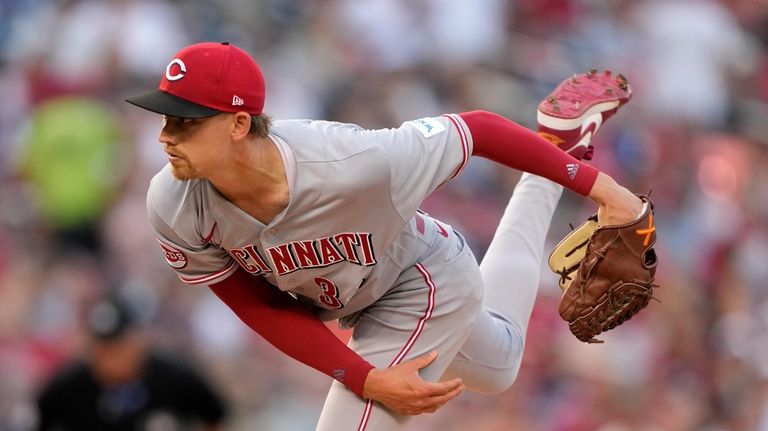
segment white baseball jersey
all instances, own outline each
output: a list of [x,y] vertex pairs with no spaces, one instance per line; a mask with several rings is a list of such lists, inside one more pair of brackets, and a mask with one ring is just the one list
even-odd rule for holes
[[368,306],[387,291],[398,275],[418,259],[408,247],[418,223],[410,222],[425,197],[464,168],[472,151],[471,135],[460,116],[452,114],[406,122],[396,129],[366,130],[355,125],[323,121],[297,120],[275,121],[270,137],[289,149],[292,157],[285,157],[289,179],[289,205],[267,225],[261,223],[227,200],[205,179],[178,181],[167,166],[154,177],[149,188],[147,200],[149,217],[168,263],[186,284],[212,284],[227,278],[239,266],[254,275],[262,276],[281,290],[290,292],[322,309],[321,318],[331,319],[347,315]]

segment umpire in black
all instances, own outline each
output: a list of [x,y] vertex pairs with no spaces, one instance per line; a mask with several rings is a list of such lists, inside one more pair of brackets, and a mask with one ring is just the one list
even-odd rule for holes
[[221,430],[226,411],[223,401],[199,373],[179,360],[153,352],[150,348],[139,321],[126,304],[115,299],[97,303],[89,312],[87,322],[90,342],[84,359],[74,360],[62,368],[41,391],[38,398],[38,431],[98,431],[102,430],[129,431],[176,431],[198,426],[207,431]]

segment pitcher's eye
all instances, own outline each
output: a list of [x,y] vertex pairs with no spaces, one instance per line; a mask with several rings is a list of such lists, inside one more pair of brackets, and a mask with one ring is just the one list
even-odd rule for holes
[[163,126],[165,126],[169,122],[177,125],[182,124],[187,124],[194,123],[196,119],[192,118],[185,118],[175,117],[164,115],[163,116]]

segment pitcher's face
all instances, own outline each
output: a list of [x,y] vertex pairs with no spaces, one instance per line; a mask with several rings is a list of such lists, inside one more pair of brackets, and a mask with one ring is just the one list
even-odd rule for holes
[[164,150],[168,155],[168,160],[171,165],[173,175],[180,180],[186,180],[200,178],[206,178],[216,170],[222,168],[231,131],[230,120],[232,114],[223,113],[214,116],[196,119],[189,119],[167,116],[163,116],[163,126],[160,133],[159,140],[164,146]]

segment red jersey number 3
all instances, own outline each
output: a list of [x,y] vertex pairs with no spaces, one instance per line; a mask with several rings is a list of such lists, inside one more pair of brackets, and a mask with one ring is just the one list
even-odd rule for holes
[[316,277],[314,280],[315,284],[321,288],[323,293],[319,295],[318,300],[321,303],[330,308],[339,309],[344,305],[340,302],[338,297],[339,293],[338,289],[332,281],[322,277]]

